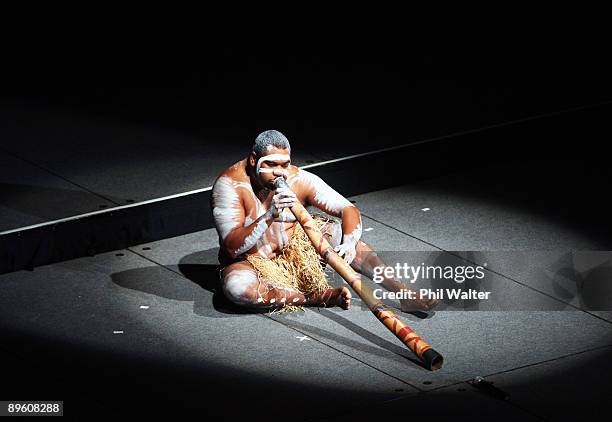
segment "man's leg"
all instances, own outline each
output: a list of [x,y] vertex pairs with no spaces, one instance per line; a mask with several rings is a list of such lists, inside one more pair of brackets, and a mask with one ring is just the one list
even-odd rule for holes
[[247,261],[242,261],[230,265],[224,269],[222,276],[222,285],[225,296],[232,302],[242,306],[254,308],[267,309],[281,308],[287,304],[307,306],[324,306],[328,307],[339,306],[347,310],[350,305],[351,293],[346,287],[336,288],[331,288],[320,294],[306,296],[297,290],[275,287],[264,280],[260,280],[251,264]]
[[[351,263],[351,267],[359,273],[371,279],[374,279],[374,267],[387,266],[383,261],[368,244],[362,241],[358,241],[356,248],[356,256]],[[416,299],[404,299],[400,300],[400,306],[403,312],[424,311],[429,310],[435,306],[438,301],[434,299],[426,300],[418,299],[418,294]],[[331,245],[335,247],[340,244],[342,237],[342,228],[339,222],[325,224],[321,229],[323,234]],[[384,277],[383,273],[384,280],[380,283],[384,288],[395,293],[401,290],[414,290],[407,287],[407,285],[394,278]]]
[[[384,262],[367,243],[358,240],[356,250],[356,256],[350,265],[354,270],[373,280],[375,267],[387,267]],[[426,311],[431,309],[439,302],[435,299],[419,299],[418,296],[414,299],[401,299],[400,304],[401,310],[405,312],[422,311]],[[383,278],[381,285],[386,289],[393,292],[397,292],[401,290],[412,290],[404,283],[394,278],[384,276],[384,274],[380,274]]]

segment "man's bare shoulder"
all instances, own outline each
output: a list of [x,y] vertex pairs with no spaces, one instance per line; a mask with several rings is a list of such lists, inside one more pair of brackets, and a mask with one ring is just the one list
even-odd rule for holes
[[249,181],[249,178],[246,172],[246,159],[242,159],[244,160],[239,161],[228,167],[218,176],[220,177],[228,177],[234,181],[239,182],[245,181]]
[[242,197],[244,189],[239,188],[246,188],[250,191],[250,180],[246,172],[246,158],[231,165],[221,172],[214,182],[212,187],[213,193],[213,197],[220,195],[238,195],[238,197]]
[[298,175],[300,171],[301,171],[299,167],[292,164],[291,164],[288,169],[288,176],[294,176]]
[[301,170],[298,166],[292,165],[290,165],[288,169],[287,180],[288,184],[293,187],[300,179],[301,175],[303,174],[303,170]]
[[309,176],[313,174],[303,169],[292,165],[289,169],[288,173],[287,181],[289,185],[294,192],[300,196],[306,195],[313,190],[313,184],[309,182],[311,181]]
[[300,184],[307,184],[305,185],[311,184],[316,176],[312,173],[311,173],[304,169],[302,169],[296,166],[291,165],[289,171],[288,180],[291,182],[300,182]]

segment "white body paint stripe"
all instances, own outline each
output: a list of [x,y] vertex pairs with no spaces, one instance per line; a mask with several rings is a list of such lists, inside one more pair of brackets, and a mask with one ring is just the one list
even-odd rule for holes
[[246,237],[242,246],[235,251],[235,255],[238,256],[251,249],[265,233],[268,227],[268,225],[265,219],[261,219],[251,233]]
[[302,181],[312,186],[315,191],[315,195],[314,199],[325,208],[326,211],[330,211],[333,213],[339,213],[346,207],[354,207],[354,205],[323,181],[319,176],[302,169],[298,169],[298,176],[297,181]]
[[281,160],[286,161],[290,161],[290,156],[286,154],[269,154],[271,155],[264,156],[260,158],[257,162],[256,167],[256,173],[258,174],[263,170],[260,170],[261,163],[264,161],[279,161]]
[[257,281],[257,276],[254,272],[249,270],[236,269],[231,271],[227,274],[223,284],[223,288],[232,298],[238,299],[243,298],[248,289]]
[[241,203],[233,181],[229,176],[221,176],[215,184],[212,194],[213,202],[214,206],[213,210],[213,214],[217,230],[222,239],[225,239],[230,232],[240,224],[239,220]]
[[359,216],[359,222],[358,224],[352,233],[351,233],[347,236],[350,236],[354,242],[354,243],[358,243],[356,242],[359,241],[362,235],[362,223],[361,216]]
[[[259,171],[260,175],[262,173],[272,173],[275,171],[274,169],[264,168],[262,169],[260,169]],[[280,172],[285,175],[288,175],[288,172],[285,170],[277,170],[276,171]]]

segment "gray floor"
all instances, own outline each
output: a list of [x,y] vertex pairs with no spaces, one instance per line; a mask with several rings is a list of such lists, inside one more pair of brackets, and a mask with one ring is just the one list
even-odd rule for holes
[[[579,250],[597,250],[602,244],[584,232],[532,212],[529,207],[506,207],[485,199],[479,200],[442,187],[456,183],[457,175],[352,197],[363,214],[364,240],[380,251],[402,251],[425,254],[437,251],[479,251],[470,258],[481,264],[487,260],[488,274],[500,295],[516,301],[509,310],[439,310],[422,319],[410,314],[398,313],[411,327],[446,358],[444,367],[433,373],[420,366],[413,355],[355,298],[349,312],[338,309],[308,309],[301,313],[244,314],[225,303],[214,281],[218,237],[213,229],[94,256],[0,276],[0,325],[5,332],[47,339],[71,348],[107,356],[135,356],[141,362],[163,362],[169,371],[189,369],[194,378],[254,385],[263,397],[276,397],[281,391],[291,396],[293,409],[309,409],[315,400],[326,413],[296,412],[291,418],[307,420],[358,416],[366,409],[400,417],[409,406],[412,414],[432,417],[449,414],[461,419],[557,419],[561,406],[571,400],[572,410],[594,415],[609,408],[604,395],[612,372],[609,356],[612,351],[612,312],[592,310],[574,296],[566,296],[541,275],[564,264],[582,274],[592,270],[593,264],[580,264]],[[507,401],[497,400],[466,383],[476,376],[483,376],[511,396]],[[517,255],[521,265],[510,265],[505,253],[536,250],[536,256]],[[248,412],[267,412],[267,402],[249,402]],[[16,344],[4,344],[5,350],[27,356]],[[538,310],[534,303],[558,310]],[[162,395],[170,386],[159,386]]]

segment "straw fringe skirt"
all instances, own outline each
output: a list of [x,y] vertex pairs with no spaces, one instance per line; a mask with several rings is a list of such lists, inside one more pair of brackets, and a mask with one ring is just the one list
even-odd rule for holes
[[[299,291],[305,295],[320,294],[331,287],[324,267],[324,263],[299,223],[295,227],[293,235],[281,254],[271,259],[266,258],[256,255],[251,255],[246,258],[253,266],[260,280],[265,280],[268,285],[277,288],[285,288]],[[319,229],[323,231],[330,224],[338,224],[338,221],[319,215],[313,216]],[[288,311],[301,310],[301,306],[287,304],[284,308]]]

